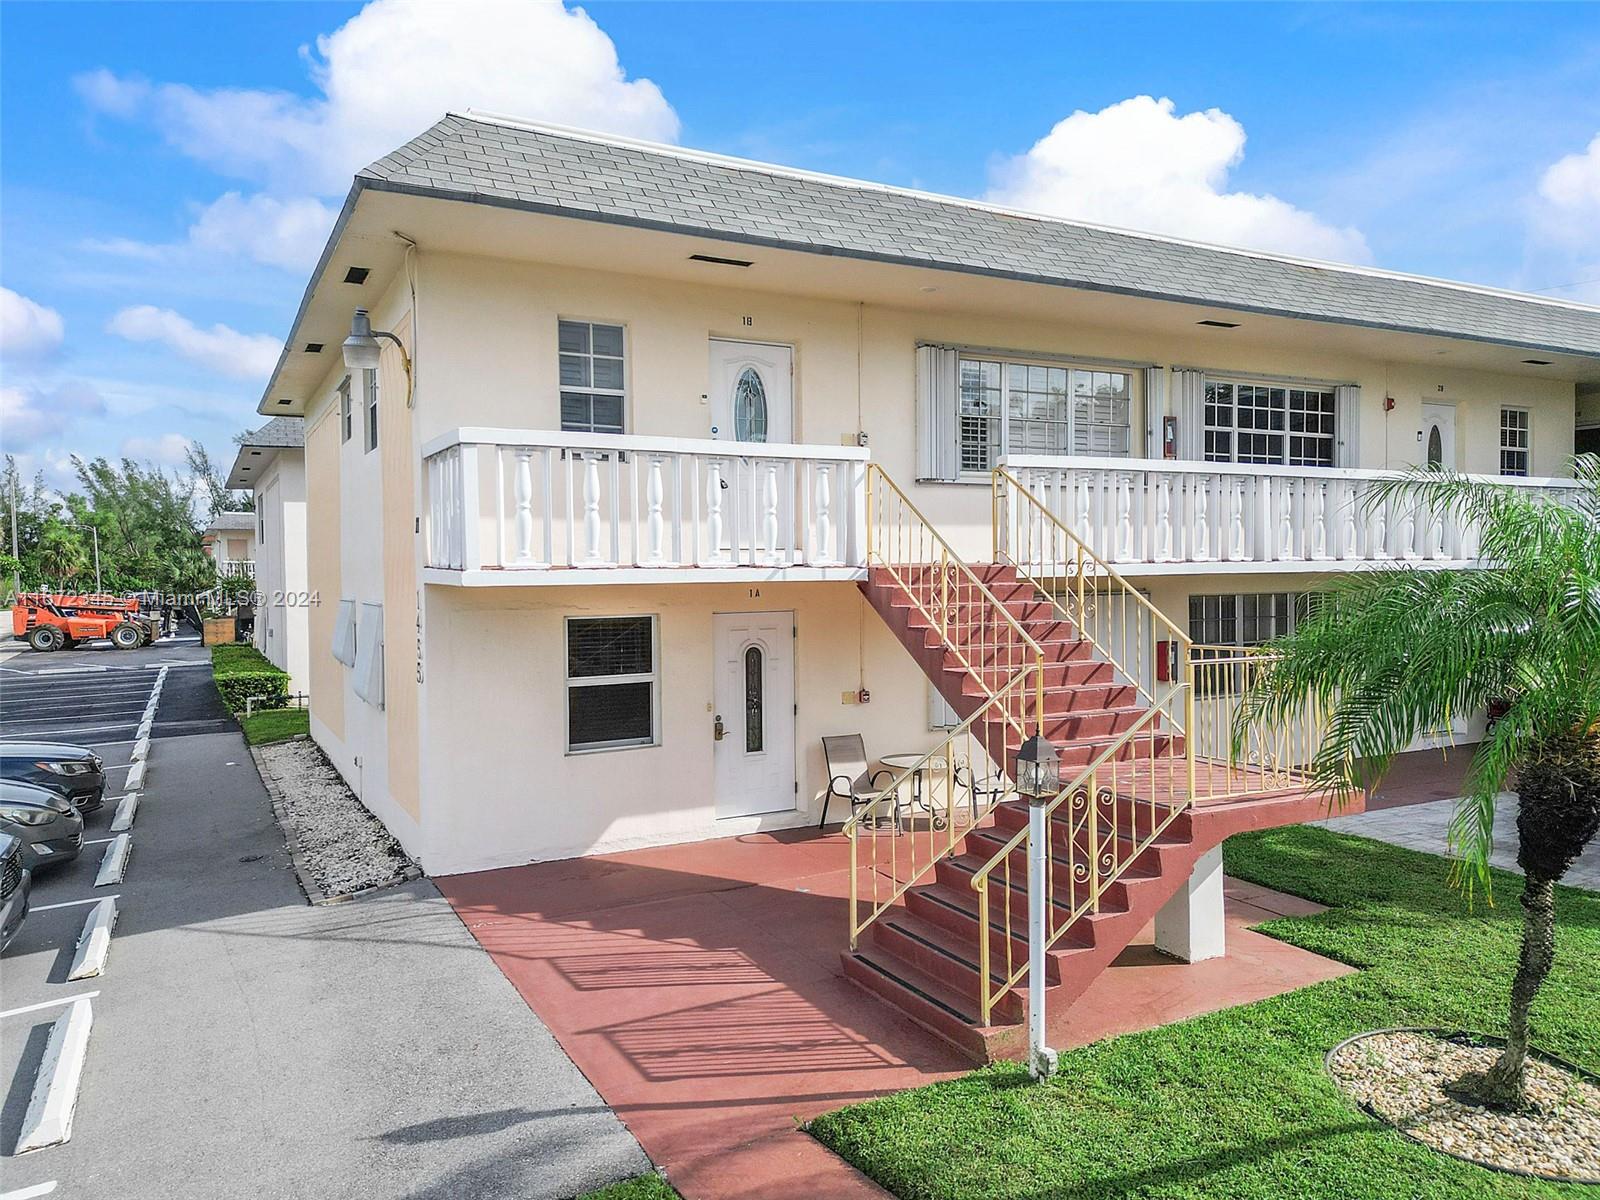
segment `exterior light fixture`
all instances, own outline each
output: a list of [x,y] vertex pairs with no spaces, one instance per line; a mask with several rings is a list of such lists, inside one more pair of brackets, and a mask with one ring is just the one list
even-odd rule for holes
[[1050,850],[1045,809],[1047,801],[1059,791],[1059,752],[1046,738],[1036,733],[1024,742],[1017,755],[1015,773],[1018,790],[1028,800],[1029,812],[1027,859],[1029,936],[1029,992],[1028,1011],[1030,1076],[1037,1081],[1049,1078],[1057,1069],[1057,1053],[1046,1045],[1045,1010],[1045,956],[1046,948],[1045,893]]
[[401,339],[392,332],[372,330],[368,309],[356,308],[353,315],[350,334],[342,345],[344,363],[351,371],[379,369],[381,347],[378,339],[389,339],[398,348],[407,380],[407,408],[411,406],[412,366],[410,358]]
[[1046,739],[1036,733],[1024,742],[1018,753],[1016,763],[1016,780],[1019,792],[1032,801],[1040,801],[1053,797],[1059,789],[1059,751]]

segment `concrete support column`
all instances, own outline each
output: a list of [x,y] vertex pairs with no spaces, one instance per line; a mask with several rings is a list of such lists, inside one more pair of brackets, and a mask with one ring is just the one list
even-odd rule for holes
[[1219,845],[1201,855],[1190,877],[1158,913],[1155,920],[1155,946],[1161,952],[1191,963],[1223,956],[1225,952],[1225,928],[1222,849]]

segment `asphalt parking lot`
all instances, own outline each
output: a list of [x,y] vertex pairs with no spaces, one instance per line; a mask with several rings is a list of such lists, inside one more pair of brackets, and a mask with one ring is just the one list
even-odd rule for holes
[[[309,906],[295,881],[282,835],[246,745],[211,685],[208,654],[192,639],[123,652],[84,649],[43,655],[0,642],[0,737],[67,741],[94,747],[108,764],[107,802],[88,818],[80,858],[37,874],[29,917],[4,956],[0,1009],[0,1200],[270,1197],[568,1197],[649,1168],[648,1159],[425,878],[343,905]],[[18,1154],[18,1144],[53,1022],[83,998],[93,1014],[69,1142]],[[162,678],[124,879],[115,885],[94,886],[140,722],[156,680]],[[86,914],[109,894],[119,910],[103,975],[75,982],[67,979]]]

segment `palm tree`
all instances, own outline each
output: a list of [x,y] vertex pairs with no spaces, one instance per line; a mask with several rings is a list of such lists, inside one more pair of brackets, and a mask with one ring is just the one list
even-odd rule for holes
[[1474,752],[1450,830],[1453,881],[1470,899],[1479,887],[1491,902],[1489,865],[1497,795],[1514,785],[1518,795],[1518,863],[1524,873],[1522,942],[1510,998],[1507,1043],[1490,1070],[1457,1081],[1459,1090],[1498,1108],[1524,1107],[1530,1007],[1554,960],[1554,886],[1600,829],[1600,459],[1586,454],[1572,460],[1578,487],[1563,501],[1444,470],[1420,468],[1377,487],[1372,503],[1394,502],[1480,528],[1481,569],[1434,570],[1403,563],[1351,574],[1318,595],[1307,620],[1268,648],[1274,653],[1250,681],[1237,731],[1259,721],[1286,722],[1313,700],[1328,712],[1325,736],[1310,770],[1317,784],[1338,795],[1372,781],[1420,734],[1492,705],[1501,713]]

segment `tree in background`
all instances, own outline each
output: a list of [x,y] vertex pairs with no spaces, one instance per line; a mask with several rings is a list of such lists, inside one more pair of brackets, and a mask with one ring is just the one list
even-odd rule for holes
[[[215,518],[219,512],[254,511],[253,492],[229,490],[226,486],[222,474],[210,458],[207,449],[200,443],[190,441],[185,451],[188,469],[197,486],[197,491],[204,490],[207,509],[204,515],[207,520]],[[245,434],[236,435],[235,441],[241,441]]]
[[1376,488],[1373,503],[1417,504],[1480,531],[1481,569],[1446,571],[1401,564],[1350,574],[1321,594],[1310,616],[1286,637],[1274,641],[1246,696],[1236,731],[1291,721],[1314,699],[1329,713],[1326,732],[1312,767],[1316,781],[1339,794],[1371,781],[1421,734],[1496,704],[1503,709],[1474,754],[1451,828],[1452,878],[1470,897],[1476,886],[1488,893],[1497,796],[1510,787],[1517,791],[1518,864],[1524,872],[1522,942],[1510,994],[1507,1047],[1487,1072],[1457,1081],[1459,1089],[1495,1107],[1525,1106],[1531,1007],[1554,960],[1556,923],[1554,886],[1600,830],[1600,458],[1584,454],[1572,462],[1579,486],[1568,504],[1439,469],[1420,469]]

